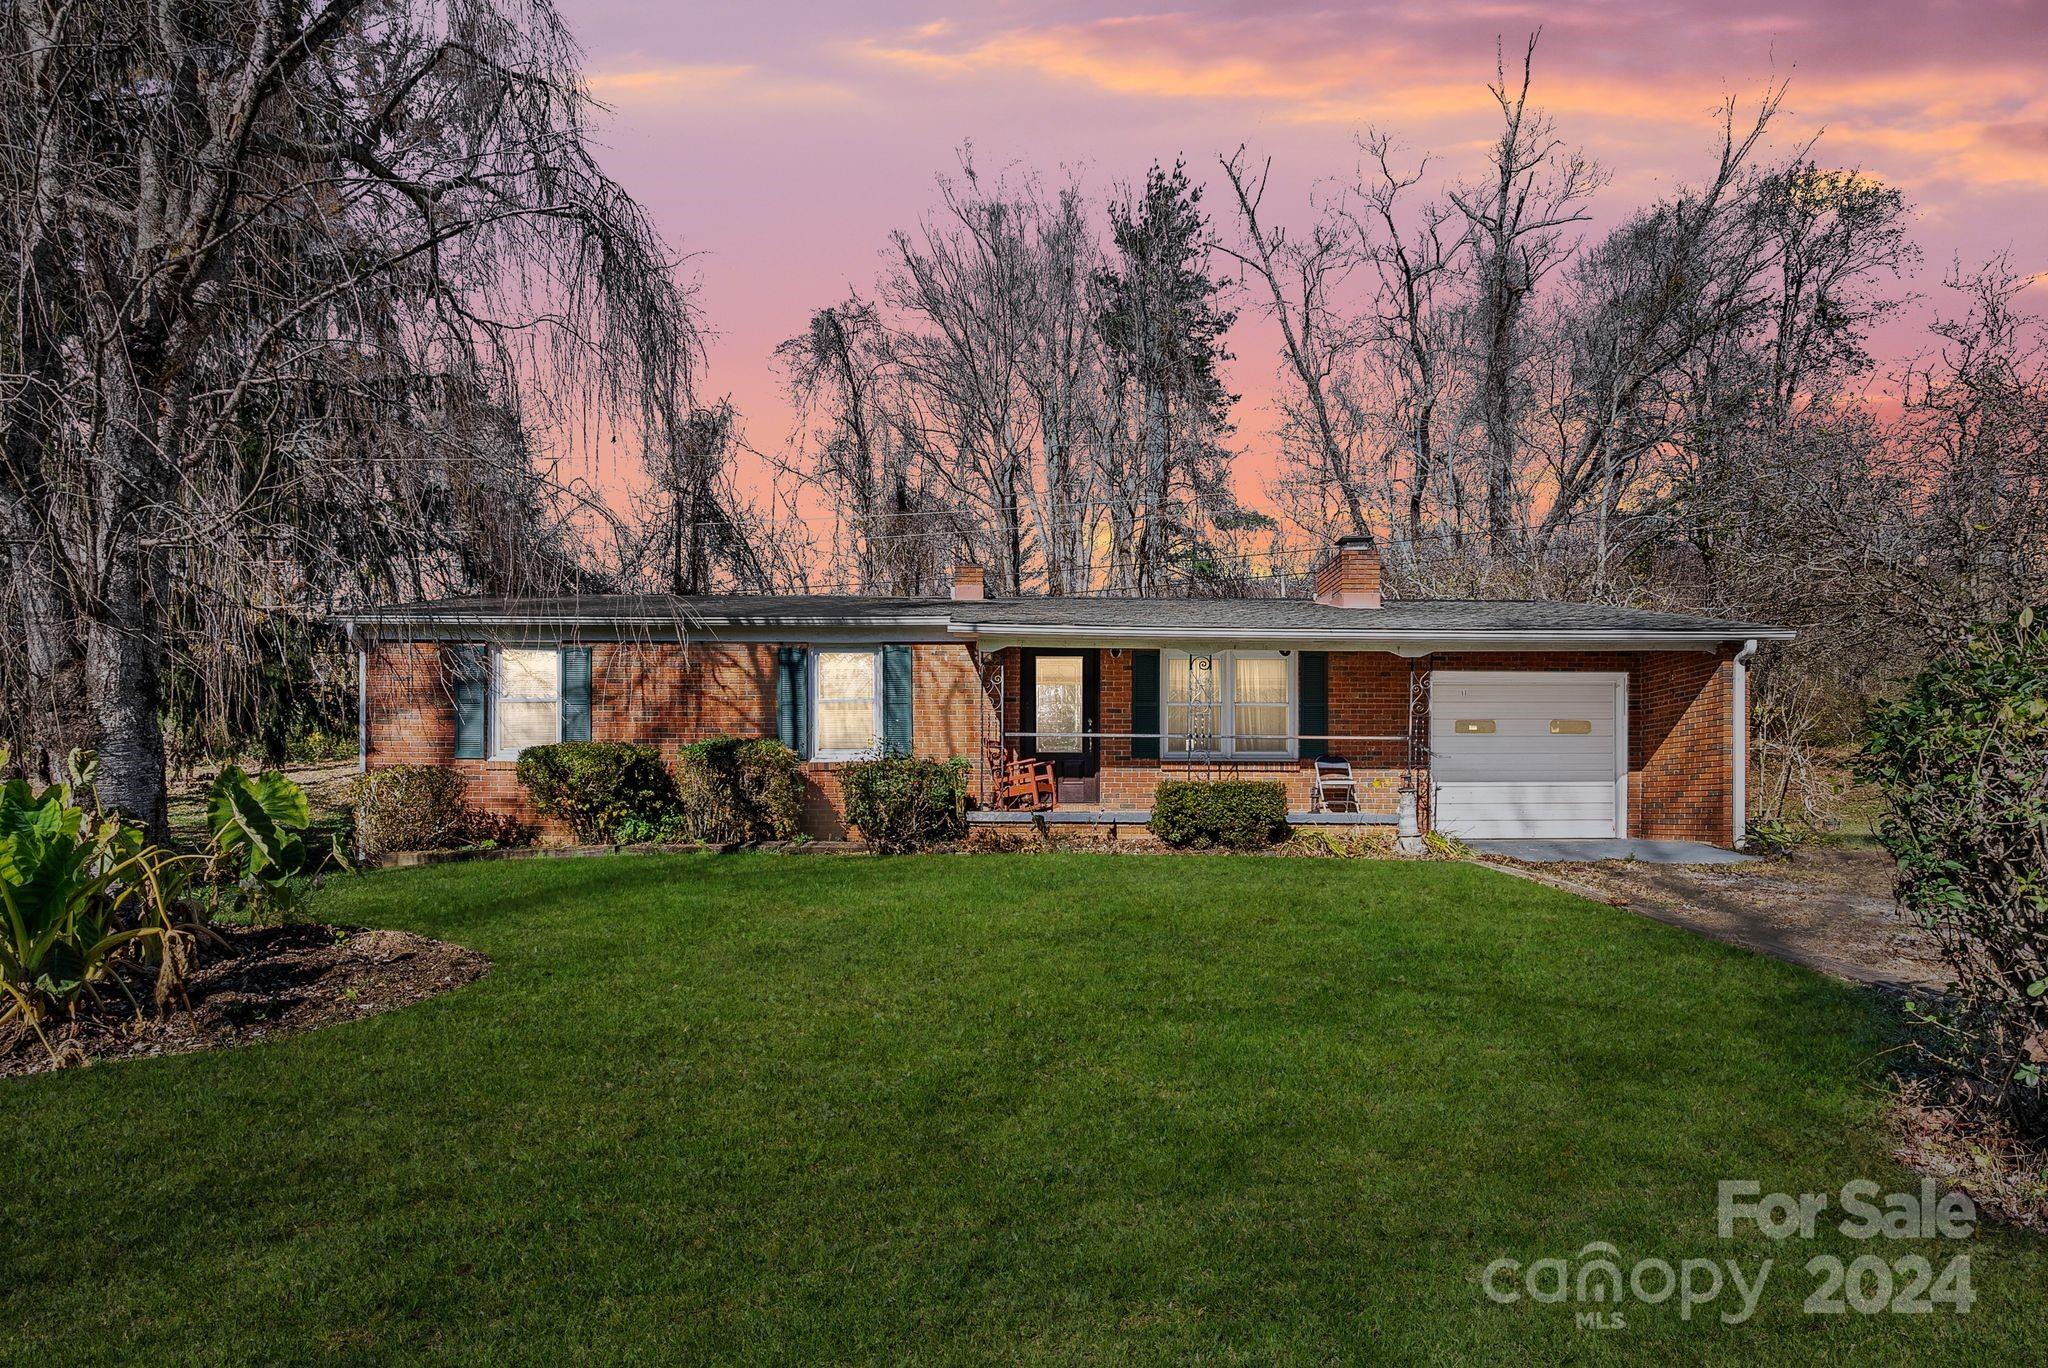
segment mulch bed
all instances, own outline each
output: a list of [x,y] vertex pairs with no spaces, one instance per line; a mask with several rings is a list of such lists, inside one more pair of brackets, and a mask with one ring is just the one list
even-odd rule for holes
[[[76,1021],[46,1024],[43,1030],[59,1059],[29,1030],[0,1048],[0,1076],[24,1075],[97,1061],[158,1056],[262,1042],[419,1003],[483,976],[489,960],[477,951],[401,931],[306,924],[261,928],[213,927],[221,943],[203,939],[197,950],[198,965],[161,1016],[147,1011],[141,1018],[117,986],[100,984],[101,1002],[82,1008]],[[150,1003],[151,985],[131,985],[138,1000]]]

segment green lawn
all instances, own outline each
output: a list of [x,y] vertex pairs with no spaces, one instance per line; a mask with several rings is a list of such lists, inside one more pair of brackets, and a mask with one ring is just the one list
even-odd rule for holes
[[[1970,1245],[1978,1304],[1970,1314],[1805,1316],[1809,1256],[1873,1252],[1838,1235],[1780,1245],[1715,1236],[1716,1179],[1830,1193],[1857,1176],[1910,1185],[1885,1155],[1876,1057],[1886,1033],[1874,1001],[1815,976],[1528,883],[1463,865],[1228,858],[1009,856],[881,860],[755,855],[550,861],[436,867],[343,881],[317,904],[328,919],[421,929],[489,952],[490,976],[437,1002],[278,1044],[0,1084],[5,1245],[0,1340],[14,1362],[134,1355],[207,1360],[428,1357],[765,1359],[1551,1359],[1560,1356],[2013,1360],[2034,1355],[2048,1329],[2048,1242],[1988,1227]],[[1620,1332],[1575,1330],[1572,1305],[1490,1304],[1477,1275],[1493,1257],[1568,1256],[1601,1239],[1624,1256],[1777,1258],[1760,1311],[1743,1327],[1631,1302]]]

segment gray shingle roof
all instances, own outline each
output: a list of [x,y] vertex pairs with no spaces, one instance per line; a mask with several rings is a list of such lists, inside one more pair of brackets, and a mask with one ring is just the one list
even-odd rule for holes
[[691,597],[655,594],[626,594],[541,597],[480,596],[442,599],[346,614],[347,620],[407,622],[544,621],[758,624],[837,622],[849,624],[923,618],[943,627],[954,604],[949,598],[828,595],[735,594]]
[[913,623],[996,634],[1070,628],[1086,633],[1125,630],[1135,633],[1351,634],[1374,636],[1591,633],[1668,634],[1727,639],[1791,635],[1779,627],[1607,605],[1544,601],[1484,600],[1389,601],[1379,609],[1337,608],[1302,599],[1189,599],[1116,597],[1008,598],[956,602],[948,598],[749,594],[716,596],[616,595],[525,598],[489,597],[454,598],[349,614],[348,620],[366,623],[674,623],[688,626],[873,625]]
[[1112,598],[1014,599],[955,605],[954,621],[999,629],[1008,626],[1069,625],[1078,627],[1193,628],[1326,632],[1356,631],[1374,633],[1608,631],[1748,634],[1766,628],[1696,616],[1603,605],[1547,601],[1465,600],[1389,601],[1378,609],[1340,608],[1300,599],[1234,599],[1188,600]]

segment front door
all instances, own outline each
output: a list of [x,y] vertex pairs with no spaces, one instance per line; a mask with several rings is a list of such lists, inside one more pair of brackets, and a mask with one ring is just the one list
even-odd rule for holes
[[1091,734],[1098,730],[1099,675],[1096,651],[1026,651],[1022,663],[1021,731],[1021,753],[1050,761],[1057,777],[1059,800],[1064,803],[1092,803],[1099,800],[1098,740]]

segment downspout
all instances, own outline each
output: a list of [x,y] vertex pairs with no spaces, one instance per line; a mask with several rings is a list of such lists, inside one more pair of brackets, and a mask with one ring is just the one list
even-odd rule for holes
[[352,643],[357,645],[358,705],[358,773],[367,773],[368,729],[367,686],[367,645],[355,641],[356,631],[355,623],[350,622],[347,630]]
[[1753,638],[1747,640],[1733,659],[1733,706],[1732,727],[1733,751],[1732,802],[1733,848],[1740,851],[1746,847],[1747,823],[1747,776],[1749,752],[1748,662],[1757,652],[1760,642]]

